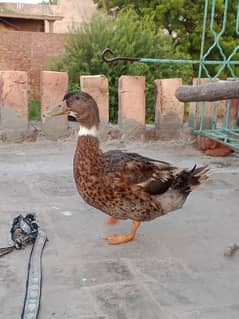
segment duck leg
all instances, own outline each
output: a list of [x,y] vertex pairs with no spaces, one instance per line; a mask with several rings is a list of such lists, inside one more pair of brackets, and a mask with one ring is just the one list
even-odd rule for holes
[[140,225],[141,222],[139,221],[134,221],[133,219],[133,224],[131,229],[129,233],[125,235],[117,235],[105,237],[104,239],[107,240],[108,244],[115,245],[129,242],[129,241],[133,240],[136,234],[137,230]]
[[108,226],[109,225],[112,225],[117,224],[119,220],[116,218],[112,216],[110,216],[107,221]]

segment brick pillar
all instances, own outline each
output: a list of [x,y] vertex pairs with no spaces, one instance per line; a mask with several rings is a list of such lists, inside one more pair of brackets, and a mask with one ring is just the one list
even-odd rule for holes
[[52,139],[56,139],[67,135],[68,131],[68,121],[67,116],[61,116],[50,118],[44,118],[43,115],[44,111],[60,102],[64,96],[67,91],[68,85],[68,75],[66,72],[62,72],[42,71],[41,74],[41,79],[40,83],[41,91],[41,103],[42,125],[44,133],[48,138]]
[[[197,112],[196,116],[197,120],[197,127],[199,127],[200,123],[200,117],[202,110],[204,104],[205,106],[205,114],[204,112],[205,119],[204,123],[204,128],[210,128],[212,123],[211,122],[212,119],[214,106],[217,105],[217,120],[222,123],[223,121],[225,110],[225,101],[215,101],[213,102],[190,102],[189,107],[189,117],[188,121],[190,126],[193,127],[194,123],[194,117],[196,108],[197,106]],[[204,85],[210,83],[210,80],[207,78],[201,78],[199,84],[200,85]],[[193,85],[196,86],[198,83],[198,79],[194,77],[193,81]]]
[[121,128],[131,131],[138,128],[142,129],[145,124],[145,109],[146,105],[145,96],[145,86],[146,84],[144,76],[121,76],[119,80],[119,105],[118,118],[118,122]]
[[100,120],[107,123],[109,120],[109,95],[108,78],[103,75],[96,75],[92,76],[81,76],[80,78],[80,82],[81,90],[91,95],[95,100],[99,108]]
[[239,103],[239,99],[233,99],[231,100],[230,117],[230,123],[229,127],[231,128],[235,128],[238,127],[239,123],[238,124],[238,119]]
[[2,129],[13,130],[26,130],[28,126],[28,82],[27,73],[23,71],[0,71],[0,125]]
[[[238,119],[239,111],[239,99],[237,98],[235,99],[231,99],[230,116],[229,127],[232,128],[237,128],[239,125],[239,117]],[[229,101],[225,101],[224,114],[224,118],[226,115],[226,107]],[[236,79],[231,78],[227,78],[227,81],[233,81]]]
[[160,138],[174,138],[178,137],[179,131],[182,127],[184,115],[184,103],[178,101],[175,95],[176,89],[182,85],[182,80],[178,78],[173,79],[169,79],[155,80],[156,103],[155,112],[155,123],[156,127],[160,129]]

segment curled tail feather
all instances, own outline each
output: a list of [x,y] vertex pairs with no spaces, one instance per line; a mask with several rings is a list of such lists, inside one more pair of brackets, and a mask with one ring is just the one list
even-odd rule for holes
[[187,197],[193,189],[206,182],[208,178],[207,174],[208,170],[209,170],[207,166],[196,168],[196,164],[191,170],[182,170],[178,172],[169,190],[158,196],[157,195],[157,199],[160,203],[162,208],[163,214],[166,214],[182,207]]
[[194,176],[194,177],[198,179],[198,185],[202,184],[206,182],[207,182],[208,178],[208,175],[207,174],[209,170],[208,166],[205,166],[201,167],[197,169],[195,169]]
[[197,168],[196,169],[196,164],[190,171],[186,170],[181,171],[177,176],[174,183],[173,188],[183,193],[189,193],[195,188],[204,183],[208,180],[208,176],[207,173],[209,170],[208,166],[204,166]]

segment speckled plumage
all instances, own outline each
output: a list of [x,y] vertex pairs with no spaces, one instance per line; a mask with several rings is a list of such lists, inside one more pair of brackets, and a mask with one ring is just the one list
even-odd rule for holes
[[[162,209],[160,203],[155,200],[148,192],[142,191],[142,187],[137,184],[143,182],[143,163],[135,161],[129,160],[126,152],[126,159],[123,159],[123,154],[119,152],[118,162],[115,157],[112,163],[111,153],[103,154],[99,148],[99,142],[97,138],[89,136],[78,137],[74,160],[74,176],[77,188],[84,200],[89,204],[103,211],[109,215],[121,219],[145,220],[150,220],[162,214]],[[152,174],[152,169],[147,161],[144,167],[149,166],[149,170],[145,171],[145,175]]]
[[127,236],[109,237],[106,239],[111,243],[115,244],[125,242],[132,240],[141,221],[149,221],[176,209],[181,208],[187,197],[194,188],[207,180],[206,172],[209,170],[206,167],[196,168],[196,166],[190,170],[180,169],[166,162],[148,158],[135,153],[130,153],[114,150],[104,153],[101,151],[98,138],[94,135],[99,125],[99,115],[97,106],[94,100],[89,94],[82,92],[74,92],[66,95],[65,100],[66,102],[64,107],[65,113],[74,112],[81,126],[74,157],[74,175],[75,181],[78,191],[84,200],[90,205],[117,219],[129,219],[133,220],[133,229]]

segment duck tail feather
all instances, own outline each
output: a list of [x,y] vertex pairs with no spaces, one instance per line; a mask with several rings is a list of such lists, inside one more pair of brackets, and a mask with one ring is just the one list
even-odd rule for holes
[[175,180],[173,187],[174,188],[182,192],[183,193],[189,193],[195,188],[204,183],[208,181],[208,176],[207,174],[209,170],[208,166],[196,167],[196,165],[194,165],[194,167],[190,170],[183,170],[179,172]]

